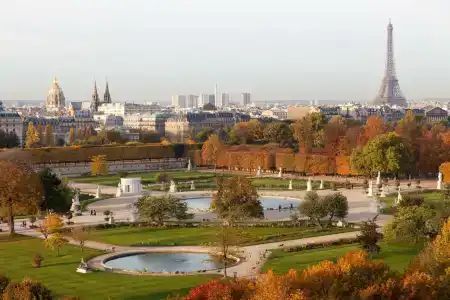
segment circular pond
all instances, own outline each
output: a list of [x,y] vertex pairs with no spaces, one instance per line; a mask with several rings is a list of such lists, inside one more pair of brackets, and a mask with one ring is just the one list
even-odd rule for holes
[[[300,203],[299,199],[288,198],[282,197],[272,197],[266,196],[268,197],[261,197],[257,199],[260,200],[262,206],[264,210],[273,209],[278,209],[281,204],[282,209],[283,208],[297,207]],[[184,199],[188,204],[188,208],[202,211],[209,210],[212,199],[211,197],[202,197],[195,197]]]
[[158,272],[192,272],[200,270],[209,270],[223,268],[224,264],[218,257],[207,253],[138,253],[130,255],[114,258],[103,263],[106,267],[124,270],[133,271]]

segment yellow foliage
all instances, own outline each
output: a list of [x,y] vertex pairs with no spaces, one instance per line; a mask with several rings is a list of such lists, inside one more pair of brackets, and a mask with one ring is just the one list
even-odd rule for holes
[[443,224],[440,234],[435,238],[436,239],[432,242],[431,246],[433,249],[434,256],[437,261],[440,262],[445,262],[450,263],[450,219]]
[[442,164],[441,164],[439,168],[439,171],[442,173],[443,177],[443,181],[446,183],[450,183],[450,162],[446,162]]
[[43,220],[42,225],[45,226],[51,232],[53,232],[58,229],[63,227],[63,221],[58,215],[54,214],[50,214]]
[[107,162],[106,155],[98,155],[92,157],[91,169],[91,173],[93,176],[102,175],[107,175],[108,173],[108,167]]

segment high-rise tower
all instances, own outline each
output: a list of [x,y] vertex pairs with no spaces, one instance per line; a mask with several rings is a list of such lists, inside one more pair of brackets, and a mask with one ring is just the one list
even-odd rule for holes
[[111,97],[110,94],[108,81],[106,81],[106,85],[104,95],[103,103],[112,103]]
[[94,85],[92,95],[91,103],[90,107],[92,112],[97,112],[99,107],[100,103],[99,97],[97,89],[96,81],[94,81]]
[[374,101],[374,104],[396,105],[406,107],[407,105],[406,100],[401,91],[396,74],[394,57],[393,46],[393,27],[390,21],[387,27],[387,50],[386,65],[385,74],[378,94]]

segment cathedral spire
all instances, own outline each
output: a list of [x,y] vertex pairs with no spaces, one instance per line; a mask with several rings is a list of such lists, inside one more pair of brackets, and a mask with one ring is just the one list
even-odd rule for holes
[[94,85],[92,95],[91,105],[91,109],[93,112],[97,112],[98,111],[98,107],[100,104],[100,102],[98,94],[97,87],[95,79],[94,80]]
[[106,78],[106,85],[104,94],[104,98],[103,103],[112,103],[110,94],[108,81]]

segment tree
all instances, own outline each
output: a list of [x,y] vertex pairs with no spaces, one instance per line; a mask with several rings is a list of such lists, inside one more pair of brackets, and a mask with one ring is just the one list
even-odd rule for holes
[[311,151],[313,144],[314,139],[314,135],[318,133],[320,131],[314,131],[311,116],[308,115],[299,120],[294,124],[292,126],[294,133],[295,136],[299,143],[300,149],[303,153],[308,153]]
[[228,276],[227,275],[227,264],[230,258],[230,248],[238,246],[244,241],[245,237],[245,233],[242,229],[225,225],[226,224],[222,224],[219,230],[216,235],[216,239],[215,244],[217,247],[220,254],[221,259],[224,264],[224,277]]
[[214,134],[209,136],[208,140],[203,144],[202,149],[202,156],[205,161],[205,162],[214,164],[214,168],[216,168],[217,160],[219,152],[220,151],[222,150],[224,146],[217,135]]
[[45,128],[45,144],[50,147],[51,147],[55,146],[55,142],[54,138],[52,125],[48,124],[47,124]]
[[70,210],[71,203],[72,193],[73,195],[72,189],[66,184],[49,168],[45,168],[38,173],[43,187],[44,193],[44,201],[40,205],[40,210],[43,211],[48,210],[52,210],[58,213],[65,213]]
[[126,140],[122,137],[120,132],[115,130],[110,130],[106,132],[106,140],[110,143],[112,143],[123,144]]
[[161,140],[160,136],[155,132],[153,131],[142,131],[140,132],[139,141],[146,143],[159,143]]
[[20,141],[16,133],[13,131],[6,132],[1,129],[0,130],[0,148],[14,148],[19,146],[20,145]]
[[38,281],[30,280],[32,279],[25,278],[22,282],[18,283],[10,282],[3,293],[3,299],[6,300],[53,300],[54,298],[52,295],[51,291]]
[[344,120],[341,116],[334,116],[329,122],[329,123],[324,126],[324,142],[326,150],[332,155],[337,155],[338,153],[340,140],[345,136],[347,128],[346,124]]
[[226,220],[228,224],[232,224],[238,220],[250,218],[264,218],[264,213],[260,201],[257,199],[258,195],[254,186],[252,186],[251,182],[248,178],[241,176],[235,176],[226,179],[222,177],[219,177],[217,183],[217,191],[213,196],[213,200],[211,204],[212,209],[221,219]]
[[39,143],[40,141],[39,136],[35,129],[34,125],[30,122],[28,125],[28,127],[26,135],[26,139],[25,144],[27,148],[31,148],[36,147]]
[[108,167],[106,155],[99,155],[95,156],[92,156],[91,168],[91,172],[92,176],[103,175],[107,175],[108,173]]
[[187,213],[188,209],[187,204],[183,199],[178,198],[171,195],[164,195],[162,196],[144,196],[138,199],[137,203],[135,205],[138,210],[140,218],[150,223],[154,222],[158,225],[163,225],[165,220],[172,218],[179,220],[185,220],[193,218],[193,214]]
[[293,133],[291,129],[286,123],[282,122],[273,122],[266,125],[263,131],[264,138],[270,142],[273,142],[286,144],[291,142],[292,140]]
[[0,161],[0,181],[3,185],[0,189],[0,207],[6,214],[10,231],[10,235],[14,235],[14,216],[18,213],[23,212],[28,213],[32,213],[36,212],[43,195],[42,186],[38,177],[31,167],[19,163]]
[[378,216],[377,214],[375,217],[366,221],[363,221],[360,227],[362,232],[358,235],[357,239],[360,244],[362,249],[366,251],[371,255],[375,253],[379,253],[380,249],[381,249],[377,242],[384,236],[376,230],[380,227],[376,224],[376,220]]
[[89,238],[91,233],[89,228],[88,227],[78,226],[71,229],[71,235],[73,239],[80,247],[80,249],[83,256],[84,251],[84,247],[85,243]]
[[71,145],[75,142],[76,138],[75,136],[75,132],[74,128],[70,128],[69,133],[69,135],[68,140],[70,145],[71,143]]
[[85,132],[84,136],[87,140],[88,139],[92,136],[92,130],[90,126],[86,126],[85,128]]
[[2,274],[0,272],[0,296],[2,295],[5,289],[8,285],[10,283],[10,279]]
[[79,140],[83,139],[83,130],[81,127],[77,129],[76,139]]
[[377,172],[396,174],[402,172],[407,174],[412,167],[411,162],[412,154],[409,146],[405,142],[402,137],[397,136],[395,133],[387,133],[379,136],[372,140],[362,148],[358,148],[354,150],[351,156],[351,162],[352,168],[356,170],[362,174],[369,175],[373,174]]
[[302,214],[310,218],[318,227],[323,228],[321,223],[321,219],[327,216],[327,209],[323,201],[319,195],[315,191],[311,191],[306,194],[304,201],[300,203],[299,210],[300,214]]
[[68,241],[62,234],[58,233],[53,233],[49,238],[45,240],[45,247],[52,249],[57,251],[57,256],[61,255],[60,254],[59,250],[65,245],[69,242]]
[[257,140],[261,140],[263,138],[264,138],[263,132],[264,128],[264,124],[258,120],[256,119],[252,119],[247,123],[248,125],[247,126],[249,133],[250,138],[255,141]]
[[39,139],[39,142],[42,146],[44,142],[45,142],[43,132],[43,128],[42,124],[38,124],[36,131]]
[[207,103],[203,105],[203,110],[206,111],[215,111],[216,109],[216,108],[213,104],[209,103]]
[[364,139],[362,145],[363,145],[381,135],[386,133],[388,129],[387,125],[384,121],[383,118],[377,115],[378,116],[371,116],[367,119],[364,131]]
[[229,143],[230,145],[234,145],[252,143],[253,141],[248,122],[239,122],[230,130],[229,135]]
[[206,127],[208,128],[204,128],[199,132],[198,132],[195,139],[199,142],[205,142],[209,137],[210,136],[214,133],[214,130],[212,128]]
[[327,213],[329,217],[327,224],[327,226],[330,226],[332,221],[334,217],[336,217],[340,219],[344,219],[348,214],[348,203],[347,198],[343,194],[338,192],[339,193],[335,193],[327,195],[323,198],[323,204]]
[[46,217],[43,221],[38,230],[41,232],[44,237],[46,241],[50,235],[51,234],[55,232],[59,229],[63,227],[63,221],[58,215],[54,214],[50,214],[46,216]]
[[397,242],[411,243],[415,245],[419,245],[429,239],[429,237],[435,235],[435,229],[431,221],[436,216],[436,212],[432,209],[425,206],[410,206],[406,207],[399,207],[393,221],[385,225],[383,229],[384,238],[386,241]]

